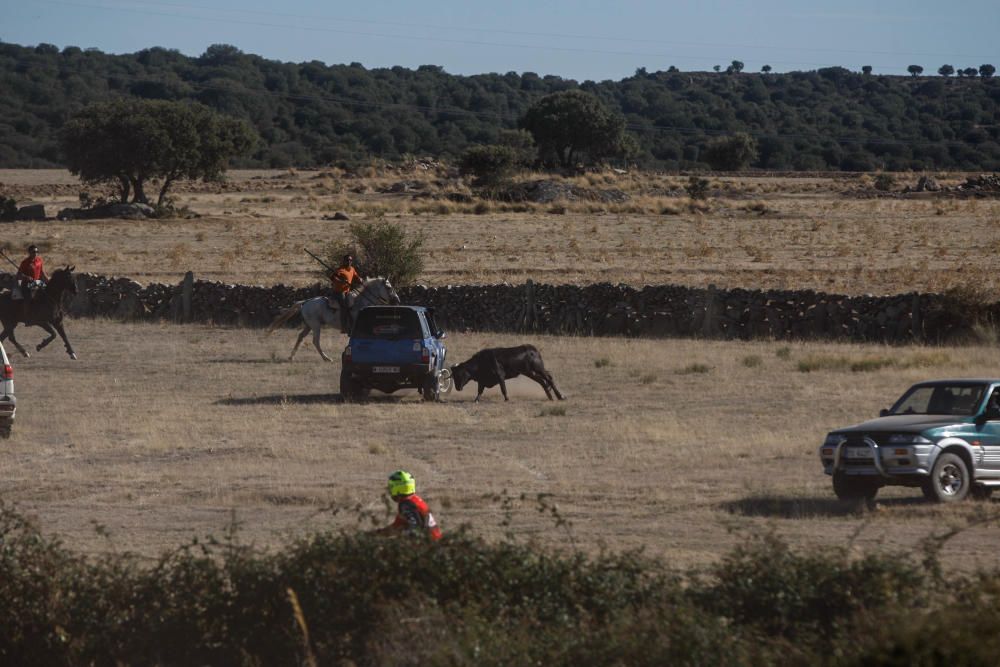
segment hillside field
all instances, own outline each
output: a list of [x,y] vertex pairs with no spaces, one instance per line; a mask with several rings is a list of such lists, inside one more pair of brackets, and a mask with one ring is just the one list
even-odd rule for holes
[[[354,221],[387,220],[426,237],[426,268],[421,281],[429,285],[510,282],[590,283],[598,282],[790,289],[805,288],[848,294],[941,291],[961,286],[1000,297],[1000,273],[993,270],[1000,243],[1000,200],[929,193],[901,194],[903,187],[916,184],[917,175],[898,175],[892,192],[878,192],[867,174],[801,177],[728,176],[711,178],[708,200],[690,200],[685,193],[686,176],[598,173],[561,181],[596,191],[620,190],[631,198],[621,204],[582,200],[544,204],[473,201],[462,205],[442,198],[448,194],[469,195],[467,186],[439,171],[370,169],[367,176],[333,171],[234,171],[226,184],[180,184],[175,195],[176,202],[203,216],[195,219],[20,222],[4,225],[0,246],[17,255],[30,242],[38,243],[49,265],[72,263],[81,271],[131,277],[142,282],[178,282],[185,271],[193,270],[196,278],[234,283],[307,285],[322,277],[303,250],[346,240],[348,222],[325,219],[342,210]],[[67,171],[0,170],[0,192],[22,203],[42,202],[51,218],[63,207],[76,206],[81,190],[98,197],[101,190],[80,185]],[[939,182],[952,186],[964,180],[964,174],[942,174]],[[403,182],[419,189],[403,193],[385,193]]]

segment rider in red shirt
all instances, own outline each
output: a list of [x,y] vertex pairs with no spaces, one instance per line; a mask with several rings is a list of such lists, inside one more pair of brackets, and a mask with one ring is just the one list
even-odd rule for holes
[[28,255],[21,263],[18,268],[17,277],[21,287],[21,291],[26,303],[30,303],[32,296],[32,286],[40,280],[44,283],[48,281],[48,277],[44,270],[42,258],[38,254],[38,248],[33,244],[27,248]]
[[415,479],[407,471],[399,470],[389,475],[388,488],[389,494],[398,506],[398,513],[393,523],[380,530],[381,533],[389,533],[404,532],[410,534],[418,534],[425,533],[431,541],[441,540],[442,533],[426,502],[415,494]]

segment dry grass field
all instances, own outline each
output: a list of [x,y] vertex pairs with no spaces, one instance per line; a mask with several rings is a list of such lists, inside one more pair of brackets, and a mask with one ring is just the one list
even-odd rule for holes
[[[685,176],[589,174],[569,181],[593,189],[620,189],[632,197],[621,205],[582,201],[554,204],[508,205],[484,202],[461,204],[403,193],[379,193],[402,181],[419,182],[425,193],[469,192],[463,183],[419,170],[380,172],[373,169],[369,178],[347,178],[335,171],[234,172],[228,185],[180,184],[175,200],[203,216],[193,220],[43,222],[7,224],[0,244],[18,250],[29,242],[38,243],[52,263],[75,263],[82,271],[129,276],[141,281],[176,282],[187,269],[204,279],[257,284],[308,284],[318,279],[313,265],[300,249],[345,239],[347,222],[322,219],[343,210],[356,221],[383,217],[427,237],[427,269],[422,279],[427,284],[545,281],[555,283],[609,281],[636,285],[669,283],[754,288],[808,288],[849,294],[936,291],[969,286],[1000,297],[1000,274],[992,269],[1000,244],[1000,199],[964,199],[923,194],[875,198],[870,176],[789,178],[739,177],[711,178],[713,192],[707,201],[690,201],[684,193]],[[0,171],[0,193],[14,196],[20,203],[43,202],[52,216],[64,206],[77,205],[79,192],[86,189],[65,171]],[[916,182],[916,175],[899,175],[897,190]],[[960,182],[962,175],[942,175],[945,185]]]
[[[797,545],[841,545],[853,539],[859,548],[904,548],[992,503],[944,507],[924,503],[918,490],[884,490],[876,510],[854,511],[837,504],[815,453],[827,429],[869,418],[912,382],[928,376],[979,375],[998,367],[1000,352],[993,347],[882,349],[850,345],[540,337],[535,340],[568,401],[548,402],[540,388],[523,378],[512,382],[512,400],[505,404],[495,388],[474,405],[474,389],[451,393],[442,404],[423,404],[413,392],[377,397],[365,405],[342,404],[337,393],[338,364],[324,364],[310,348],[294,363],[283,362],[294,337],[287,329],[263,340],[257,330],[73,320],[69,331],[82,358],[74,363],[55,347],[15,364],[20,413],[13,439],[2,443],[0,497],[23,508],[74,547],[89,552],[132,550],[151,556],[196,536],[222,535],[234,512],[244,540],[267,548],[314,528],[358,528],[358,508],[384,517],[382,492],[385,475],[400,466],[414,472],[446,531],[468,522],[480,534],[496,537],[508,530],[500,494],[513,497],[510,531],[545,544],[585,549],[640,547],[685,567],[712,562],[752,530],[775,529]],[[981,527],[961,535],[946,551],[946,562],[965,568],[995,563],[1000,532]],[[799,362],[826,356],[859,360],[874,356],[896,356],[914,367],[863,372],[799,370]],[[458,361],[484,345],[515,343],[519,337],[456,333],[451,339],[450,358]],[[551,494],[570,529],[559,528],[536,504],[536,494]]]
[[[569,401],[549,404],[540,388],[523,379],[513,382],[512,401],[505,405],[495,389],[473,405],[474,387],[428,406],[411,394],[344,406],[337,395],[338,364],[324,364],[310,348],[286,364],[295,333],[286,329],[265,340],[251,330],[77,320],[66,327],[82,359],[72,363],[57,345],[15,365],[20,414],[13,439],[0,443],[0,498],[28,510],[71,545],[91,553],[120,548],[153,555],[197,535],[222,534],[234,513],[244,540],[269,547],[314,528],[358,526],[358,510],[384,515],[381,493],[386,473],[401,467],[412,470],[446,530],[466,522],[488,537],[512,531],[545,544],[586,549],[642,547],[679,565],[699,565],[717,558],[750,531],[774,528],[797,544],[904,548],[990,504],[941,507],[924,503],[917,490],[884,490],[878,510],[855,513],[837,504],[814,451],[829,428],[870,418],[913,381],[935,377],[1000,374],[1000,350],[990,347],[930,349],[818,344],[532,337]],[[347,179],[337,172],[237,172],[227,187],[191,183],[178,189],[177,202],[203,215],[193,220],[30,222],[5,224],[0,242],[16,253],[29,242],[39,243],[49,264],[76,263],[78,270],[175,283],[184,271],[225,282],[309,284],[318,276],[300,248],[344,239],[347,224],[322,218],[342,209],[354,220],[384,218],[427,236],[427,284],[509,281],[667,283],[754,288],[811,288],[855,294],[962,288],[1000,295],[1000,275],[993,266],[1000,243],[1000,200],[924,196],[869,198],[871,177],[789,178],[713,177],[713,194],[705,203],[684,197],[682,176],[587,175],[574,180],[579,186],[622,189],[633,196],[624,205],[574,201],[561,205],[460,204],[378,192],[395,182],[421,178],[432,193],[466,187],[418,172],[373,173],[364,179]],[[0,172],[0,193],[45,204],[50,213],[75,203],[82,186],[64,172]],[[963,568],[995,563],[1000,532],[980,527],[956,538],[944,559]],[[869,372],[797,370],[800,361],[822,357],[899,357],[910,363]],[[485,345],[522,343],[523,337],[452,332],[449,357],[458,362]],[[551,493],[570,529],[558,528],[533,499]],[[39,329],[20,333],[23,341],[38,342]],[[342,345],[327,335],[329,352]]]

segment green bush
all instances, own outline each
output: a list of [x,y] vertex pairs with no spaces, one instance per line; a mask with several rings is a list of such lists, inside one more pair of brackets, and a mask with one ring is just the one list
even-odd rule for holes
[[15,219],[17,211],[17,204],[15,199],[2,196],[0,196],[0,221],[11,221]]
[[329,245],[324,253],[327,264],[333,267],[338,267],[344,254],[352,254],[355,258],[357,267],[368,277],[381,276],[389,278],[393,285],[397,287],[408,285],[416,281],[425,266],[422,252],[424,239],[421,234],[408,234],[402,226],[378,218],[375,222],[360,222],[352,223],[349,228],[350,242],[335,242]]
[[757,159],[758,153],[756,140],[751,136],[745,133],[738,132],[731,136],[716,138],[710,141],[706,147],[704,157],[713,170],[737,171],[746,168],[752,162]]
[[477,145],[469,148],[462,154],[459,165],[461,175],[474,177],[474,184],[478,186],[495,185],[503,182],[510,178],[520,165],[518,152],[515,148],[504,145]]
[[[194,541],[150,563],[122,553],[92,558],[75,555],[0,502],[0,663],[21,665],[90,664],[314,664],[399,665],[620,664],[624,665],[873,664],[993,664],[1000,642],[993,631],[999,622],[1000,571],[985,571],[972,576],[942,575],[933,549],[918,559],[906,554],[869,554],[863,559],[849,557],[847,548],[797,552],[771,533],[751,538],[709,569],[681,573],[636,552],[584,554],[553,551],[508,539],[490,544],[456,529],[439,542],[358,534],[315,533],[274,552],[260,552],[241,544],[234,530],[220,540]],[[552,504],[537,507],[554,515]]]
[[693,175],[689,177],[688,183],[684,186],[685,190],[690,198],[696,200],[701,200],[706,199],[710,188],[710,184],[709,180],[698,176]]

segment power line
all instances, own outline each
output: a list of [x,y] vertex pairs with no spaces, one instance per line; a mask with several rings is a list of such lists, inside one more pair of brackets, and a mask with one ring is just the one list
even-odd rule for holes
[[[192,19],[230,24],[252,25],[256,27],[279,28],[355,36],[473,46],[485,46],[571,53],[581,53],[601,55],[655,58],[665,60],[684,60],[705,61],[707,57],[674,54],[565,47],[550,45],[516,44],[500,42],[447,38],[434,38],[412,35],[391,34],[330,28],[316,26],[279,24],[231,18],[220,18],[204,16],[184,16],[173,13],[154,11],[130,7],[111,7],[64,0],[35,0],[38,2],[106,11],[114,11],[166,17],[176,19]],[[778,60],[769,61],[781,65],[825,67],[838,66],[839,63]],[[899,69],[905,66],[900,64],[877,64],[878,69]]]

